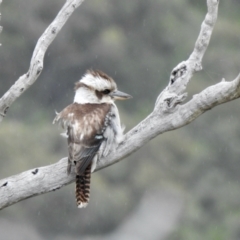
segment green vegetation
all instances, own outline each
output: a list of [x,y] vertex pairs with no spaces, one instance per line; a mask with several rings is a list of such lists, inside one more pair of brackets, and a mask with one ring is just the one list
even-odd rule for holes
[[[66,141],[59,136],[60,130],[51,125],[55,110],[60,110],[72,101],[74,82],[80,78],[88,68],[102,69],[116,80],[120,89],[134,96],[131,101],[119,103],[123,123],[130,129],[152,111],[156,97],[167,84],[171,70],[178,62],[187,58],[193,47],[206,11],[205,1],[191,0],[151,0],[147,1],[135,0],[89,0],[84,3],[71,18],[46,53],[44,70],[38,80],[10,109],[0,128],[1,178],[16,174],[28,169],[52,163],[67,155]],[[74,197],[74,186],[70,185],[58,191],[30,199],[3,210],[1,216],[7,219],[23,220],[34,226],[48,240],[61,234],[65,235],[101,234],[113,231],[136,207],[144,193],[152,187],[161,187],[175,189],[183,194],[185,201],[185,207],[180,223],[168,240],[200,240],[204,239],[215,240],[239,240],[240,217],[240,145],[239,100],[210,110],[190,125],[176,131],[161,135],[125,160],[93,175],[90,205],[86,210],[80,211],[76,209]],[[1,12],[4,31],[0,34],[2,46],[0,50],[1,95],[14,83],[19,76],[27,71],[32,52],[38,38],[59,10],[63,1],[56,0],[32,1],[28,0],[22,1],[7,0],[3,2]],[[239,56],[240,46],[240,2],[236,0],[220,1],[219,18],[211,42],[203,62],[204,70],[195,76],[189,86],[189,98],[209,85],[219,82],[223,77],[230,80],[238,74],[240,60]]]

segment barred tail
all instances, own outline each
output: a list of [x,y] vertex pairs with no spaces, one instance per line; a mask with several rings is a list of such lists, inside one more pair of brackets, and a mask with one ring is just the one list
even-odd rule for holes
[[76,200],[78,208],[82,208],[87,206],[90,198],[90,189],[91,171],[91,163],[86,169],[83,175],[76,175]]

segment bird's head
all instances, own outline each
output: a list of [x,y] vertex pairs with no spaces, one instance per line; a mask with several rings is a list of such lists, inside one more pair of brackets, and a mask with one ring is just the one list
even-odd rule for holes
[[117,86],[114,80],[106,74],[103,72],[99,70],[88,70],[84,76],[75,84],[75,91],[76,91],[75,95],[74,102],[82,104],[89,103],[113,103],[115,99],[116,100],[125,100],[131,98],[133,98],[128,94],[124,93],[117,90]]

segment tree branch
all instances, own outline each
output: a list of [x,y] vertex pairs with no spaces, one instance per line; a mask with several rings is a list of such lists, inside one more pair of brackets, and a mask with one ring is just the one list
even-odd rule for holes
[[[186,97],[185,89],[188,83],[195,72],[202,69],[201,62],[210,40],[214,25],[217,19],[218,7],[218,0],[207,0],[208,8],[208,12],[202,24],[200,32],[193,51],[188,59],[180,63],[173,69],[168,86],[163,90],[157,99],[153,112],[135,127],[126,134],[123,142],[118,146],[117,150],[101,160],[98,164],[96,170],[99,170],[118,162],[137,150],[153,138],[165,132],[177,129],[190,123],[203,113],[212,108],[223,103],[236,99],[240,97],[240,74],[237,78],[230,82],[223,81],[207,88],[192,98],[189,102],[182,104]],[[67,163],[67,158],[64,158],[54,164],[30,170],[8,178],[0,180],[0,209],[4,208],[24,199],[52,191],[60,188],[74,181],[75,177],[74,173],[68,176],[66,173]]]
[[77,7],[79,7],[84,0],[67,0],[66,2],[54,20],[44,32],[39,39],[34,50],[30,64],[28,72],[21,76],[2,97],[0,100],[0,122],[2,121],[6,114],[9,108],[15,100],[25,92],[37,79],[40,75],[43,69],[43,62],[46,51],[61,29]]

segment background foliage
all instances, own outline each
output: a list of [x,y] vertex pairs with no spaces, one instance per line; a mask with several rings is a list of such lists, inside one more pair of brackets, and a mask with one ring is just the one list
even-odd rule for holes
[[[206,11],[205,1],[191,0],[151,0],[147,1],[135,0],[87,0],[70,19],[46,53],[44,70],[38,80],[11,108],[0,129],[1,178],[16,174],[27,169],[52,163],[67,155],[66,141],[59,136],[59,130],[51,124],[55,109],[59,111],[73,100],[73,84],[90,68],[102,69],[116,80],[120,89],[134,96],[132,101],[117,103],[121,110],[122,119],[128,130],[150,113],[157,95],[167,84],[171,70],[178,62],[187,58],[193,47]],[[9,221],[9,228],[14,222],[24,224],[35,231],[32,235],[52,240],[61,236],[97,235],[111,233],[135,211],[142,197],[151,189],[159,188],[178,193],[184,201],[184,210],[174,232],[168,238],[169,240],[208,239],[240,239],[240,174],[239,147],[240,129],[238,105],[239,101],[235,101],[212,110],[182,129],[162,135],[145,146],[126,160],[93,175],[91,200],[87,209],[79,211],[75,205],[73,184],[58,191],[27,200],[1,211],[0,221]],[[1,95],[28,69],[30,58],[38,38],[55,16],[64,2],[59,0],[25,1],[8,0],[3,2],[1,11],[4,30],[1,35],[0,62],[1,86],[0,91]],[[203,62],[204,71],[195,75],[189,86],[189,98],[211,84],[219,82],[223,76],[229,81],[239,73],[240,25],[240,0],[220,1],[219,18],[211,42]]]

